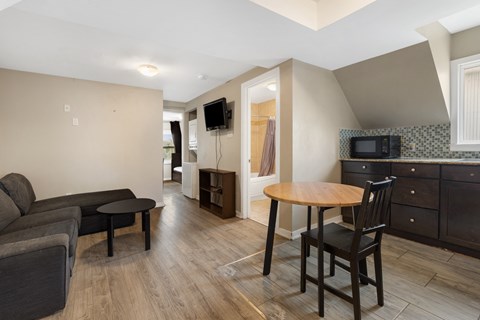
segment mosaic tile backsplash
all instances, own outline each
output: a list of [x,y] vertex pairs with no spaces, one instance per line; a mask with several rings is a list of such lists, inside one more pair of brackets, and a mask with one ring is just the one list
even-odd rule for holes
[[[339,139],[340,145],[339,152],[340,159],[350,158],[350,138],[356,136],[400,135],[402,144],[401,149],[401,156],[411,158],[457,159],[470,158],[480,158],[480,152],[450,151],[450,124],[440,124],[436,125],[405,127],[361,130],[355,129],[340,129],[339,134]],[[411,148],[414,144],[415,148]]]

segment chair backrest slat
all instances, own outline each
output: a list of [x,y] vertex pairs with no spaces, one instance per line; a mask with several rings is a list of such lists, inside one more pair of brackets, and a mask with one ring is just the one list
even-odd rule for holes
[[360,242],[362,235],[375,232],[376,234],[374,241],[380,241],[385,225],[385,221],[390,205],[392,190],[395,183],[396,177],[390,177],[386,180],[378,182],[367,181],[365,187],[361,205],[358,217],[356,218],[355,229],[355,234],[352,243],[352,252],[358,252]]

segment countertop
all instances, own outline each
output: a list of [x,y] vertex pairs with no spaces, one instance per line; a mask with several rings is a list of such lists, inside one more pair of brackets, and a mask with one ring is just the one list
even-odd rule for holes
[[442,164],[465,165],[480,165],[480,159],[476,158],[472,159],[443,159],[435,158],[437,159],[431,158],[404,158],[384,159],[350,158],[344,158],[339,161],[357,161],[378,162],[401,163],[414,163],[437,164]]

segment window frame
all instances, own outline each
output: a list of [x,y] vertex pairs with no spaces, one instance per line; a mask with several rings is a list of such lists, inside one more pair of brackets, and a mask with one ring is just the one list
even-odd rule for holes
[[464,74],[465,69],[475,67],[480,67],[480,54],[474,55],[451,61],[451,104],[450,108],[451,122],[451,132],[450,151],[480,151],[480,143],[468,143],[463,140],[463,129],[464,123],[463,119],[464,95]]

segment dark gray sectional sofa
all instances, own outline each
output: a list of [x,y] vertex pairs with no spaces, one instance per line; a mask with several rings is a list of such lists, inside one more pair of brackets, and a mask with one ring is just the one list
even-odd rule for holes
[[[128,189],[114,190],[71,195],[37,201],[31,184],[22,174],[11,173],[0,179],[0,319],[34,319],[49,315],[63,308],[66,302],[70,280],[73,270],[78,236],[106,230],[106,217],[95,212],[99,206],[114,201],[135,198],[134,194]],[[135,220],[134,214],[116,218],[115,228],[133,224]]]

